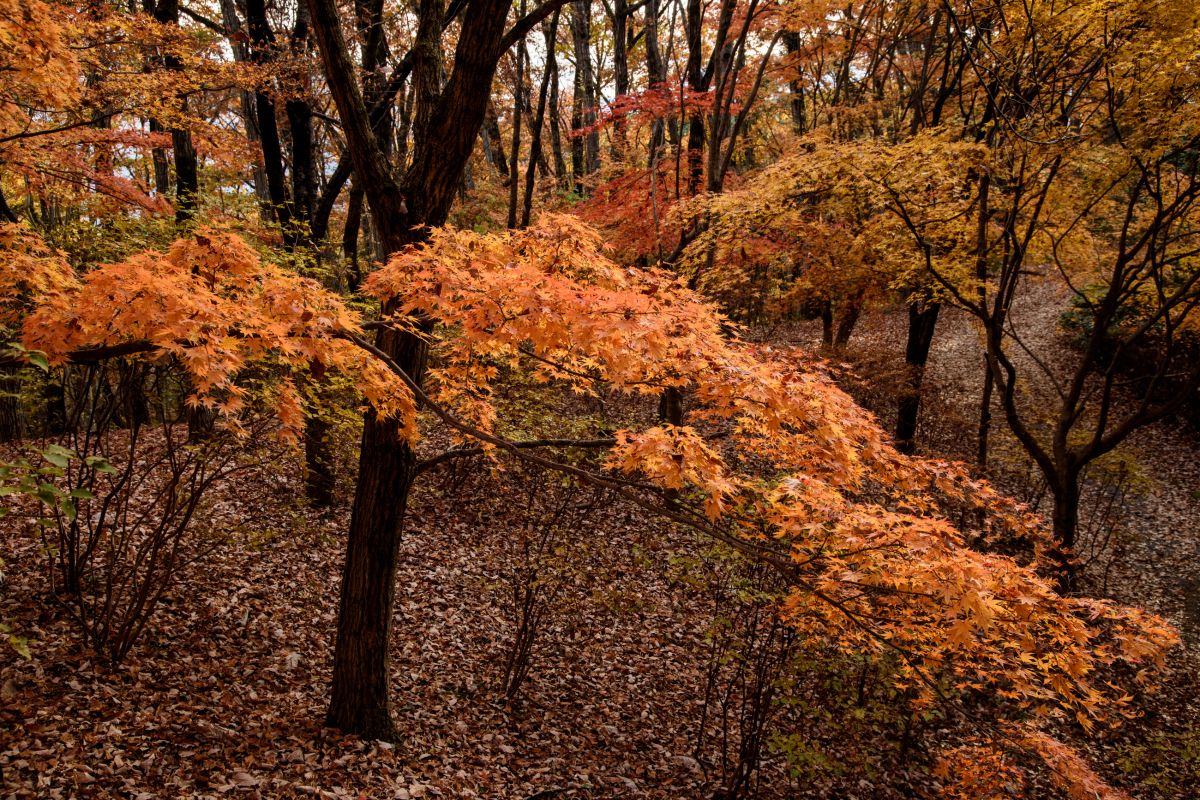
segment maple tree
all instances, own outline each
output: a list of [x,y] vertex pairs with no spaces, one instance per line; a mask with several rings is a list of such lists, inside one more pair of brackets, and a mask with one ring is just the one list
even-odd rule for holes
[[[90,273],[79,283],[50,294],[25,323],[24,346],[43,350],[53,362],[94,357],[101,350],[174,358],[191,374],[197,402],[212,404],[229,430],[240,431],[248,392],[234,380],[252,361],[268,359],[278,377],[264,392],[293,436],[299,428],[297,401],[287,373],[318,362],[353,373],[378,414],[413,446],[420,436],[418,401],[462,442],[434,459],[494,451],[579,478],[763,560],[785,577],[790,593],[780,613],[802,636],[856,649],[896,651],[905,659],[897,679],[913,688],[918,703],[934,702],[939,693],[933,674],[960,689],[991,687],[1016,705],[1044,716],[1061,703],[1087,727],[1117,700],[1089,677],[1100,663],[1156,659],[1175,639],[1172,631],[1136,612],[1095,601],[1061,599],[1030,567],[970,548],[946,515],[958,507],[985,512],[985,536],[1036,535],[1037,523],[1021,508],[949,464],[908,460],[894,451],[871,419],[797,354],[752,348],[730,339],[712,308],[667,273],[623,269],[607,259],[597,236],[570,218],[549,217],[528,230],[490,235],[440,229],[426,247],[404,251],[371,277],[366,288],[393,310],[389,325],[439,331],[424,384],[416,382],[384,350],[364,340],[361,325],[329,292],[260,261],[233,236],[206,231],[179,242],[166,254],[146,253]],[[621,430],[599,440],[555,440],[539,430],[516,440],[489,397],[503,375],[520,375],[551,390],[590,393],[599,387],[653,398],[672,385],[693,398],[684,424]],[[602,472],[543,455],[542,449],[609,447]]]

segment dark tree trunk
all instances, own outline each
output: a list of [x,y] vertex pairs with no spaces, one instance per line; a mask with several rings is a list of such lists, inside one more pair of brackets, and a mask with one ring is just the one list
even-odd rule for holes
[[[590,34],[591,0],[574,0],[571,7],[570,22],[575,57],[574,100],[572,115],[572,129],[578,131],[592,127],[596,120],[596,103],[597,93],[591,57]],[[599,170],[599,134],[596,129],[572,139],[572,156],[576,193],[582,195],[585,190],[582,178]]]
[[[251,61],[251,56],[238,14],[238,9],[235,0],[221,0],[220,4],[223,22],[231,51],[235,62],[244,63]],[[254,92],[243,90],[239,92],[240,107],[247,140],[256,144],[260,139],[255,108]],[[268,208],[270,200],[265,172],[260,164],[256,163],[253,168],[253,187],[256,195],[264,209]]]
[[21,412],[21,382],[18,368],[10,367],[2,367],[0,371],[0,442],[6,442],[18,439],[23,435],[23,422]]
[[[613,14],[612,18],[614,81],[615,95],[619,97],[629,94],[630,85],[628,62],[628,24],[629,12],[626,0],[614,0],[612,7]],[[618,117],[614,122],[612,134],[612,155],[615,161],[624,161],[627,147],[626,139],[627,135],[625,120]]]
[[349,288],[351,292],[357,291],[361,283],[363,277],[359,261],[359,237],[361,226],[364,196],[362,191],[355,183],[348,194],[347,213],[342,238],[342,246],[343,256],[348,263],[350,271],[349,280]]
[[[165,147],[154,147],[151,154],[154,171],[155,194],[163,198],[167,197],[170,192],[170,164]],[[162,133],[167,132],[157,120],[151,119],[149,125],[151,133]]]
[[[509,203],[507,221],[507,228],[516,228],[518,220],[518,208],[521,140],[525,87],[525,71],[527,64],[527,56],[524,40],[517,47],[516,79],[513,96],[512,165],[511,179],[509,185]],[[535,168],[536,162],[531,153],[529,160],[530,169]],[[521,0],[521,13],[524,14],[526,5],[525,0]]]
[[839,311],[836,329],[832,342],[834,349],[840,349],[846,347],[861,315],[863,302],[863,292],[860,291],[846,299]]
[[994,392],[994,376],[986,363],[986,354],[985,356],[985,371],[980,403],[980,414],[977,434],[976,463],[980,469],[986,470],[988,458],[992,400]]
[[[414,84],[418,91],[412,162],[405,175],[403,189],[396,181],[370,122],[341,31],[335,0],[308,0],[313,30],[325,65],[326,79],[340,116],[357,180],[367,195],[376,232],[387,254],[397,251],[426,235],[414,225],[443,225],[484,118],[510,4],[505,0],[468,0],[455,52],[454,69],[443,91],[430,93],[431,81],[439,83],[442,4],[436,0],[422,2],[415,49]],[[346,732],[368,737],[390,737],[392,730],[389,708],[389,640],[394,594],[395,561],[410,487],[415,474],[417,460],[394,420],[382,420],[370,411],[364,421],[359,472],[342,582],[328,723]],[[419,335],[380,329],[375,344],[417,383],[421,381],[426,359],[426,341]]]
[[[283,153],[274,101],[264,90],[255,93],[255,105],[270,208],[270,215],[278,224],[290,249],[296,245],[296,238],[289,208],[285,178]],[[268,64],[275,56],[274,36],[267,19],[265,0],[245,0],[247,26],[252,46],[253,60],[260,65]]]
[[[797,75],[789,81],[789,109],[793,133],[798,135],[803,134],[807,128],[807,118],[803,86]],[[794,32],[784,32],[782,40],[790,62],[793,68],[799,56],[801,42],[799,33]]]
[[497,170],[506,180],[505,185],[513,178],[509,167],[497,114],[493,106],[490,102],[486,112],[484,129],[490,148],[489,160],[493,163]]
[[[361,443],[359,473],[342,578],[331,697],[326,719],[328,725],[368,739],[390,739],[394,737],[390,701],[390,667],[389,648],[395,591],[396,558],[416,463],[412,449],[402,442],[396,422],[379,419],[373,411],[367,413]],[[410,375],[420,376],[426,349],[419,338],[382,331],[375,344],[394,356]]]
[[557,29],[554,30],[554,37],[548,38],[546,43],[547,57],[546,68],[550,76],[548,104],[549,124],[555,175],[560,186],[566,186],[567,168],[562,143],[559,85],[559,74],[556,50],[557,44]]
[[[644,8],[644,32],[647,72],[650,89],[662,88],[666,79],[666,64],[659,49],[658,26],[659,4],[658,0],[646,0]],[[652,124],[649,147],[649,162],[655,163],[655,156],[664,143],[664,127],[662,119],[655,119]]]
[[[535,181],[535,165],[542,156],[541,142],[551,73],[548,65],[544,70],[539,92],[538,103],[531,133],[530,151],[531,153],[526,172],[523,203],[520,222],[520,228],[528,227],[531,217],[533,192]],[[559,14],[556,10],[544,31],[547,48],[551,47],[556,38]]]
[[[176,223],[182,225],[193,219],[198,199],[198,165],[190,131],[183,129],[171,129],[171,133],[176,175]],[[154,10],[154,17],[159,22],[178,26],[179,8],[178,0],[159,0]],[[174,71],[182,71],[183,65],[176,56],[168,55],[162,59],[166,69]],[[182,110],[187,111],[187,97],[180,96],[178,101]]]
[[197,158],[194,148],[190,131],[175,128],[171,132],[176,171],[176,224],[184,224],[193,219],[198,200],[198,175]]
[[832,304],[828,299],[821,301],[820,308],[820,315],[822,323],[822,344],[826,347],[832,347],[834,343],[834,318]]
[[44,397],[46,405],[46,434],[50,436],[57,436],[67,432],[69,419],[66,401],[66,392],[65,388],[69,379],[70,367],[66,365],[59,370],[54,370],[47,378],[44,389]]
[[938,303],[922,304],[913,301],[909,306],[909,322],[905,358],[908,375],[907,385],[899,401],[895,433],[896,448],[902,452],[911,454],[915,448],[915,433],[918,425],[922,382],[933,339],[940,307]]
[[1077,587],[1078,565],[1074,552],[1076,544],[1080,496],[1078,474],[1073,470],[1066,470],[1051,483],[1054,505],[1052,522],[1055,548],[1053,556],[1057,573],[1055,577],[1060,594],[1072,594]]

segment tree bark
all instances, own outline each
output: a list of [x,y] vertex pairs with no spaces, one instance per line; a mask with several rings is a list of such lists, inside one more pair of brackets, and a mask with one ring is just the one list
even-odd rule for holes
[[[413,158],[401,184],[395,180],[367,112],[341,30],[335,0],[308,0],[313,30],[325,67],[326,79],[340,116],[357,181],[366,195],[374,227],[386,253],[396,252],[428,235],[424,226],[443,225],[484,118],[510,5],[506,0],[468,0],[457,42],[453,71],[444,89],[432,94],[427,75],[437,74],[431,61],[440,56],[442,4],[436,0],[421,2],[414,81],[417,92]],[[342,582],[328,724],[361,737],[389,738],[392,734],[389,691],[390,673],[388,648],[394,596],[395,563],[409,491],[416,472],[416,458],[395,421],[381,419],[371,410],[364,420],[359,471]],[[425,369],[426,345],[423,336],[381,328],[375,344],[418,384]]]
[[[535,169],[542,154],[541,142],[551,73],[550,68],[546,64],[539,91],[538,104],[531,132],[530,157],[526,172],[523,203],[520,222],[520,228],[528,227],[531,217],[533,192],[535,181]],[[543,29],[548,50],[552,47],[556,37],[560,13],[556,11]]]
[[1074,593],[1077,587],[1078,567],[1074,552],[1076,544],[1080,496],[1079,491],[1079,478],[1076,470],[1062,470],[1051,486],[1054,502],[1052,525],[1055,544],[1053,557],[1057,573],[1055,577],[1060,595]]
[[579,132],[593,126],[596,120],[596,88],[591,56],[590,32],[591,0],[574,0],[571,7],[570,22],[575,59],[574,88],[574,100],[572,112],[572,127],[575,132],[571,147],[576,194],[583,195],[585,191],[583,177],[599,170],[599,135],[596,129],[584,134]]
[[[516,228],[518,221],[518,200],[520,185],[520,155],[525,86],[525,72],[527,64],[525,44],[523,40],[517,45],[516,76],[513,99],[512,162],[512,178],[509,184],[509,203],[507,221],[507,228]],[[537,165],[531,151],[529,163],[531,169]],[[525,12],[526,0],[521,0],[520,8],[522,16]]]
[[23,433],[23,422],[21,412],[21,382],[18,367],[0,367],[0,442],[9,442],[20,438]]
[[562,144],[559,84],[559,73],[556,50],[557,46],[557,30],[555,29],[553,37],[547,39],[546,45],[547,55],[547,61],[546,68],[550,76],[548,103],[549,124],[555,175],[560,186],[566,186],[567,168]]
[[909,321],[905,360],[908,373],[907,385],[899,401],[895,433],[896,448],[902,453],[911,454],[915,448],[915,434],[919,418],[921,387],[941,305],[934,303],[924,304],[913,302],[909,304]]

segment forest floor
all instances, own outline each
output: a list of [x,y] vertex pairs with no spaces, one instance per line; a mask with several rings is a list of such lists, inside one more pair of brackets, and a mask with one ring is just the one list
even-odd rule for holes
[[[727,616],[731,568],[700,541],[601,499],[589,515],[558,526],[540,526],[526,499],[540,487],[529,476],[472,470],[431,474],[417,490],[401,552],[393,636],[393,691],[398,741],[363,743],[323,729],[347,508],[322,516],[297,504],[299,464],[266,465],[249,485],[268,487],[252,498],[232,493],[215,505],[209,523],[235,532],[233,540],[190,568],[167,599],[143,641],[119,667],[107,666],[78,645],[70,620],[45,593],[37,542],[5,535],[0,617],[31,642],[31,661],[0,650],[0,766],[3,797],[524,798],[708,798],[732,773],[741,705],[707,689],[722,651],[712,623]],[[1200,438],[1168,422],[1139,433],[1125,450],[1136,478],[1120,482],[1115,523],[1097,521],[1095,530],[1115,530],[1088,568],[1090,590],[1160,612],[1179,627],[1185,639],[1155,695],[1139,699],[1140,716],[1114,733],[1074,742],[1085,746],[1103,774],[1139,798],[1185,798],[1200,779],[1200,716],[1193,682],[1200,669]],[[874,798],[933,796],[938,788],[928,769],[928,743],[962,734],[960,725],[934,720],[923,746],[900,745],[895,708],[884,701],[838,707],[847,692],[835,661],[816,665],[793,714],[821,721],[791,747],[793,771],[776,750],[767,755],[755,788],[759,797]],[[973,448],[980,371],[975,330],[964,316],[948,312],[941,322],[928,375],[921,440],[926,450],[964,458]],[[502,686],[516,622],[514,594],[527,586],[531,553],[540,552],[538,585],[549,594],[527,677],[515,701],[506,702]],[[893,310],[865,316],[847,357],[859,374],[886,386],[884,364],[903,351],[904,314]],[[1035,502],[1039,488],[996,423],[992,472],[1001,485]],[[1048,355],[1069,357],[1058,332],[1055,299],[1047,294],[1024,322]],[[847,384],[888,422],[883,390],[847,377]],[[811,325],[773,331],[776,338],[811,344]],[[1089,498],[1111,496],[1112,478],[1101,476]]]

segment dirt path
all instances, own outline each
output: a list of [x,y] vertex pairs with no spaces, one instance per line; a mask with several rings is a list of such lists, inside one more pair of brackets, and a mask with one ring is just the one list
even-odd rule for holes
[[[1092,557],[1087,573],[1088,591],[1163,614],[1182,630],[1190,649],[1200,655],[1200,434],[1177,421],[1164,421],[1136,432],[1102,468],[1097,468],[1085,494],[1080,527],[1093,535],[1081,543]],[[926,374],[918,446],[926,452],[971,461],[974,457],[983,374],[979,329],[971,317],[960,310],[945,308],[941,314]],[[1025,408],[1041,403],[1049,415],[1054,391],[1052,383],[1034,364],[1035,357],[1053,371],[1065,370],[1074,354],[1058,322],[1067,300],[1061,288],[1047,282],[1031,285],[1013,306],[1013,324],[1032,354],[1015,354],[1022,375],[1034,377],[1019,387]],[[902,363],[907,320],[903,311],[895,309],[864,315],[846,357],[861,373],[865,384],[851,384],[851,391],[889,427],[895,417],[890,393],[877,385],[900,377],[895,365]],[[988,474],[1008,491],[1043,508],[1046,502],[1040,478],[1005,426],[999,407],[994,408]],[[814,348],[819,342],[819,328],[807,324],[779,333],[798,344]],[[1115,531],[1105,541],[1106,513],[1116,521]],[[1128,468],[1129,478],[1117,479],[1122,461]]]

